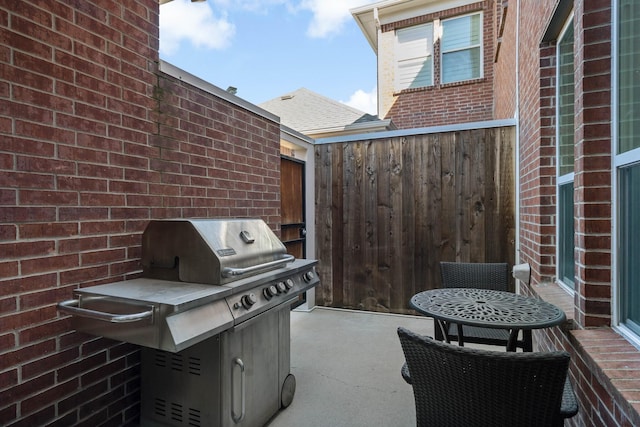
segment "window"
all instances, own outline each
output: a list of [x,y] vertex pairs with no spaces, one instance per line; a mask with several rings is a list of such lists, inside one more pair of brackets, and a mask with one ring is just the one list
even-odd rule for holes
[[411,88],[415,88],[429,86],[433,85],[433,23],[429,23],[396,30],[396,58],[395,89],[398,91]]
[[441,57],[441,84],[450,83],[478,78],[482,77],[482,13],[473,14],[442,20]]
[[570,288],[574,288],[575,265],[574,216],[574,148],[575,131],[574,120],[574,41],[573,18],[571,17],[565,25],[557,44],[557,65],[556,110],[557,170],[557,235],[558,246],[557,261],[557,276],[559,281]]
[[615,253],[618,288],[619,323],[640,336],[640,263],[637,258],[640,251],[640,214],[640,130],[640,122],[638,118],[640,111],[640,82],[637,78],[637,71],[640,67],[640,3],[635,0],[619,0],[617,11],[617,65],[614,94],[617,106],[614,124],[615,169],[614,181],[616,185],[616,237],[617,243],[614,247]]

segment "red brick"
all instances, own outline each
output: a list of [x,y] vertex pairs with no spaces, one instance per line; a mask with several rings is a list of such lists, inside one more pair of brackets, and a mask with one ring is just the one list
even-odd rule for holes
[[36,241],[33,242],[0,243],[0,253],[2,253],[4,258],[12,258],[29,257],[47,255],[54,253],[55,249],[55,241]]
[[[63,334],[71,329],[71,323],[69,318],[63,318],[61,319],[53,319],[41,325],[29,327],[20,331],[19,334],[19,341],[21,345],[24,345],[50,338],[54,338]],[[72,298],[72,293],[70,289],[67,294],[59,294],[63,296],[57,302],[58,302]]]
[[29,188],[54,189],[54,179],[53,175],[37,174],[26,172],[3,172],[0,176],[0,185],[7,187],[24,188]]
[[56,140],[61,139],[65,141],[72,136],[65,131],[57,129],[52,126],[36,123],[25,122],[21,120],[15,120],[16,135],[22,136],[26,138],[20,138],[4,137],[0,142],[0,148],[16,153],[20,153],[44,156],[54,156],[55,146],[53,143],[32,140],[31,138],[52,138]]
[[119,194],[101,193],[80,193],[80,204],[83,206],[120,206],[124,205],[125,201],[124,196]]
[[53,121],[53,116],[51,111],[46,109],[22,103],[8,102],[7,103],[13,117],[43,123],[47,123],[51,124]]
[[77,379],[73,379],[69,381],[57,384],[53,387],[46,390],[41,391],[34,396],[23,400],[21,403],[21,409],[26,414],[34,412],[40,408],[56,403],[60,398],[71,394],[72,392],[77,390],[79,385]]
[[23,205],[51,205],[55,206],[68,205],[78,205],[78,194],[74,192],[51,191],[33,190],[20,190],[19,195],[20,203]]
[[[6,350],[13,349],[16,345],[16,337],[14,333],[6,333],[8,334],[0,335],[0,351],[4,351]],[[1,381],[0,384],[2,384]]]
[[101,266],[96,266],[71,270],[60,272],[60,284],[63,285],[86,283],[92,280],[96,280],[98,278],[108,277],[108,266],[99,265]]
[[[8,387],[16,385],[18,381],[18,375],[17,370],[11,370],[1,373],[0,374],[0,390],[8,389]],[[0,419],[4,419],[1,416]]]
[[104,381],[82,389],[76,393],[68,397],[64,398],[60,401],[59,406],[61,412],[66,412],[72,409],[80,406],[84,403],[90,401],[108,390],[108,381]]
[[118,261],[124,259],[126,255],[125,249],[113,249],[111,250],[105,250],[86,253],[81,254],[81,258],[82,266],[96,265]]
[[19,262],[15,261],[11,261],[9,262],[0,262],[0,279],[2,278],[13,277],[18,275]]
[[[51,58],[52,51],[52,47],[47,44],[35,40],[31,37],[27,37],[16,32],[9,31],[5,31],[5,37],[3,37],[3,44],[11,46],[18,51],[30,53],[42,58]],[[18,20],[17,24],[21,24],[27,26],[24,28],[30,28],[34,26],[16,16]]]
[[83,373],[94,369],[106,363],[106,352],[100,352],[89,357],[85,357],[75,362],[70,362],[59,368],[57,372],[58,381],[64,381],[71,378],[76,377]]
[[[43,356],[43,355],[55,352],[55,340],[52,339],[29,346],[19,348],[19,349],[2,354],[4,355],[0,359],[0,369],[4,370]],[[21,390],[27,390],[27,395],[36,392],[40,389],[32,383],[24,383],[16,388],[14,388],[14,393],[0,393],[0,407],[4,406],[3,397],[4,395],[8,399],[10,395],[15,399]],[[50,380],[45,380],[48,385]],[[1,323],[1,327],[5,327]]]
[[84,207],[79,208],[75,207],[61,207],[58,209],[59,213],[59,220],[64,221],[85,221],[89,220],[91,221],[108,219],[109,213],[109,208],[92,207],[88,208]]
[[0,299],[0,315],[7,314],[5,313],[15,312],[17,308],[17,301],[15,297],[10,297],[8,298]]
[[48,108],[51,108],[57,111],[71,113],[74,108],[73,102],[68,99],[43,92],[21,87],[16,87],[13,91],[13,99],[19,102],[37,106],[44,106]]

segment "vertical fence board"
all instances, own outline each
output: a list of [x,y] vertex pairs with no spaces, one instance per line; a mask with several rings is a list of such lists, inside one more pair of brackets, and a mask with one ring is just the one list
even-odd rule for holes
[[442,259],[453,260],[459,260],[458,249],[457,229],[459,228],[459,214],[456,210],[456,202],[457,196],[456,183],[461,181],[461,177],[456,162],[456,139],[454,133],[439,135],[438,143],[442,149],[440,161],[442,170],[440,177],[434,176],[435,180],[441,179],[442,198],[440,215],[433,218],[434,221],[440,221],[442,225],[442,237],[443,245],[441,254]]
[[414,246],[414,242],[403,241],[403,217],[402,208],[403,192],[409,191],[403,187],[403,176],[405,172],[403,163],[402,151],[405,145],[404,138],[395,138],[390,141],[389,174],[389,214],[387,219],[388,223],[387,232],[389,236],[390,244],[386,254],[385,265],[388,269],[388,277],[385,285],[390,294],[388,299],[390,307],[396,307],[405,303],[405,278],[403,277],[404,263],[402,255],[404,245],[409,245]]
[[491,138],[493,129],[486,130],[476,130],[469,132],[466,144],[469,155],[469,171],[468,175],[469,179],[468,187],[464,191],[468,194],[468,198],[465,202],[469,220],[468,229],[468,245],[469,253],[467,258],[474,262],[479,262],[486,259],[485,231],[486,227],[487,189],[486,170],[491,168],[493,163],[488,158],[486,148],[489,145],[493,146],[494,144],[487,144],[485,136]]
[[[398,272],[393,285],[397,287],[402,287],[403,294],[399,295],[400,301],[391,304],[396,307],[404,305],[402,299],[415,293],[416,285],[416,274],[421,274],[416,268],[416,262],[421,258],[419,254],[421,243],[416,240],[418,220],[423,215],[417,209],[418,197],[401,197],[401,208],[402,233],[400,237],[402,244],[402,251],[399,255],[400,259],[409,260],[404,264],[410,267]],[[415,194],[418,190],[417,177],[421,176],[420,165],[416,160],[417,156],[415,138],[411,136],[403,139],[401,151],[402,159],[402,179],[401,183],[403,194]],[[402,263],[395,262],[396,268],[403,268]]]
[[443,230],[446,225],[443,221],[443,189],[442,182],[444,178],[441,158],[442,154],[441,135],[435,134],[422,143],[424,176],[426,180],[422,184],[426,190],[424,194],[426,205],[424,222],[426,222],[426,230],[419,235],[420,241],[425,248],[421,257],[422,268],[421,277],[424,282],[418,291],[427,288],[439,287],[441,282],[439,264],[440,259],[445,259]]
[[343,186],[344,176],[343,167],[344,163],[342,146],[336,146],[333,150],[333,154],[330,158],[332,171],[332,181],[330,186],[332,189],[332,194],[331,198],[332,208],[331,214],[333,227],[331,231],[332,235],[331,241],[333,246],[327,249],[333,266],[332,286],[333,305],[339,307],[343,306],[344,270],[344,245],[343,241],[344,225],[343,218],[344,214],[343,193]]
[[320,145],[316,146],[316,162],[317,251],[322,292],[317,293],[317,304],[329,306],[401,313],[409,313],[408,300],[417,291],[440,286],[439,261],[514,262],[514,155],[515,130],[511,128],[484,129]]
[[375,296],[384,298],[385,294],[378,286],[380,280],[378,276],[378,248],[380,244],[378,239],[377,228],[378,221],[377,198],[372,196],[377,194],[379,182],[381,175],[378,169],[376,146],[375,142],[369,141],[367,147],[366,163],[365,172],[366,176],[365,187],[365,239],[366,245],[365,250],[367,281],[361,284],[366,290],[367,298],[363,303],[363,308],[367,310],[381,311]]
[[334,278],[332,257],[333,243],[333,223],[332,225],[333,214],[332,185],[333,181],[331,152],[334,147],[331,145],[316,146],[315,153],[315,174],[316,192],[315,209],[317,214],[316,219],[317,219],[316,228],[322,230],[322,233],[317,233],[316,257],[320,260],[317,267],[317,271],[320,277],[325,277],[332,279],[321,282],[317,290],[317,300],[323,301],[325,305],[333,305],[334,301],[332,293],[333,289]]

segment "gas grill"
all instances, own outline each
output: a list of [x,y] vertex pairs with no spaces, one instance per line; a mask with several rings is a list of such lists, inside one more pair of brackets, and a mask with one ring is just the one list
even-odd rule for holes
[[295,392],[295,379],[290,373],[290,306],[301,294],[320,283],[314,268],[318,261],[294,258],[264,222],[258,219],[221,219],[217,220],[165,220],[151,221],[142,235],[142,278],[77,289],[73,300],[58,303],[59,310],[72,315],[72,322],[77,330],[142,346],[141,424],[152,426],[263,426],[280,408],[289,406]]

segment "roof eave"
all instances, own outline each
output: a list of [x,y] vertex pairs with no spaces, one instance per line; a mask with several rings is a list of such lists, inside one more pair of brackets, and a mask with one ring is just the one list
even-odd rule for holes
[[359,123],[354,123],[343,126],[339,126],[328,128],[309,129],[304,131],[305,134],[315,139],[321,137],[326,137],[327,135],[336,134],[346,135],[378,132],[395,130],[397,128],[390,119],[386,119],[382,120],[378,120]]

